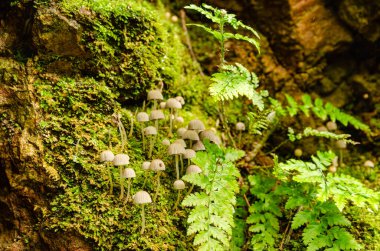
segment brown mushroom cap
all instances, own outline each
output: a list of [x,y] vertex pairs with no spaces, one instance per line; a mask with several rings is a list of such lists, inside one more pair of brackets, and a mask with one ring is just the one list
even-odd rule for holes
[[133,196],[133,200],[134,204],[147,204],[152,202],[152,200],[149,194],[145,191],[139,191]]
[[166,138],[162,140],[162,144],[166,146],[169,146],[170,144],[170,140]]
[[181,190],[185,189],[186,185],[185,185],[184,181],[180,180],[176,180],[173,185],[175,190]]
[[245,129],[245,124],[242,122],[237,122],[235,126],[236,130],[239,131],[244,131]]
[[149,115],[145,112],[139,112],[136,116],[138,122],[148,122],[149,120]]
[[143,170],[147,170],[151,168],[150,167],[151,162],[147,161],[144,161],[142,164],[142,168]]
[[196,151],[201,151],[206,150],[204,145],[201,141],[197,141],[192,147],[193,150]]
[[112,152],[113,151],[107,150],[103,151],[102,151],[100,155],[100,161],[103,162],[111,162],[113,161],[115,156],[114,155]]
[[172,143],[168,148],[168,154],[171,155],[176,155],[183,154],[185,152],[185,148],[179,143]]
[[181,144],[185,149],[186,147],[186,142],[182,139],[177,139],[172,143],[177,143]]
[[149,126],[145,128],[144,129],[144,134],[147,135],[156,135],[157,133],[157,131],[155,127],[153,126]]
[[214,132],[215,131],[209,130],[205,130],[200,133],[200,138],[201,140],[205,139],[209,139],[209,141],[214,143],[218,145],[222,144],[220,139]]
[[166,102],[160,102],[159,106],[160,106],[161,109],[165,109],[166,107]]
[[199,139],[198,133],[195,131],[191,130],[187,130],[182,136],[183,139],[189,139],[194,141],[198,141]]
[[342,140],[338,140],[337,142],[336,140],[336,147],[339,149],[346,149],[347,148],[347,144],[346,141]]
[[176,117],[174,121],[179,124],[185,123],[184,122],[184,118],[180,116]]
[[160,120],[165,119],[165,117],[164,113],[160,110],[155,110],[151,111],[151,113],[149,117],[150,120]]
[[329,131],[333,131],[337,130],[337,124],[335,122],[331,121],[330,121],[326,123],[326,126]]
[[324,126],[320,126],[315,129],[321,132],[328,131],[328,129]]
[[169,98],[166,102],[166,108],[181,109],[182,107],[181,103],[179,102],[174,98]]
[[370,160],[366,160],[364,163],[364,167],[374,168],[375,166],[375,164]]
[[190,159],[195,157],[196,156],[196,152],[192,149],[185,149],[185,153],[183,154],[183,158],[186,159]]
[[135,178],[136,176],[135,171],[131,168],[126,168],[123,170],[122,177],[125,178]]
[[160,159],[155,159],[151,161],[150,165],[150,169],[156,172],[158,171],[162,171],[165,170],[165,166],[164,162]]
[[126,154],[116,154],[114,158],[113,163],[115,166],[119,166],[128,165],[129,163],[129,156]]
[[183,137],[181,136],[188,130],[186,128],[180,127],[182,128],[178,128],[177,130],[177,134],[179,137]]
[[152,90],[148,92],[148,94],[147,99],[150,100],[163,100],[163,98],[162,93],[158,90]]
[[183,97],[182,96],[179,96],[175,97],[176,100],[182,104],[180,105],[184,105],[185,103],[185,101]]
[[205,127],[202,121],[198,119],[193,119],[195,120],[191,120],[188,125],[188,130],[195,130],[200,131],[205,130]]
[[186,170],[186,174],[201,173],[202,171],[200,167],[196,165],[192,165],[188,166]]

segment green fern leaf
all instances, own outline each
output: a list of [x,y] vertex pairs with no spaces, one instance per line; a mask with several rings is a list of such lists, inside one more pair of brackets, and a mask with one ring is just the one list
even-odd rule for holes
[[303,225],[309,223],[311,220],[312,222],[312,213],[309,211],[300,211],[294,216],[291,227],[293,228],[291,229],[297,229]]

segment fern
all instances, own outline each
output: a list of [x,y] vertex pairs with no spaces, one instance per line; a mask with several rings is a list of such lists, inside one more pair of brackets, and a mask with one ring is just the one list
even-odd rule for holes
[[211,79],[212,83],[209,88],[211,94],[217,101],[231,100],[237,97],[241,96],[245,96],[249,99],[261,110],[265,107],[262,98],[268,95],[267,91],[262,91],[258,92],[255,90],[258,86],[258,79],[256,74],[249,72],[245,67],[240,64],[236,63],[235,65],[223,65],[220,72],[213,74]]
[[222,32],[219,30],[215,30],[207,27],[203,25],[195,24],[191,24],[191,25],[199,27],[203,29],[213,35],[218,41],[223,42],[228,39],[233,39],[242,40],[248,42],[252,44],[256,47],[259,52],[260,50],[260,45],[257,39],[261,39],[255,30],[236,19],[236,15],[227,13],[225,10],[221,9],[214,8],[206,4],[202,4],[202,8],[193,4],[185,7],[187,9],[195,10],[213,22],[223,27],[225,23],[229,25],[236,30],[242,28],[251,32],[256,38],[252,38],[245,36],[238,33],[234,34],[235,33]]
[[236,198],[235,194],[238,192],[239,188],[236,178],[240,175],[233,162],[245,155],[243,151],[232,149],[222,149],[215,145],[205,141],[206,152],[197,152],[196,157],[191,160],[202,169],[202,173],[198,174],[185,175],[183,179],[192,184],[199,186],[202,191],[189,195],[182,201],[182,206],[193,207],[188,217],[188,221],[189,225],[187,233],[189,235],[195,234],[194,241],[194,245],[199,246],[199,250],[224,250],[229,247],[230,240],[232,235],[232,228],[234,225],[234,206],[236,202]]
[[260,111],[253,113],[254,112],[250,112],[246,115],[248,115],[249,127],[248,129],[250,133],[258,135],[262,135],[262,132],[266,130],[272,122],[268,119],[268,114],[271,112],[268,110],[263,110],[265,111]]
[[370,129],[368,125],[365,124],[358,119],[342,111],[334,106],[330,103],[324,103],[322,99],[318,98],[313,101],[309,94],[304,94],[301,99],[302,100],[302,104],[297,103],[293,97],[286,95],[286,97],[288,104],[284,109],[277,100],[271,99],[270,101],[276,110],[277,114],[283,116],[289,115],[290,116],[296,116],[301,110],[307,117],[312,113],[319,118],[323,120],[329,119],[334,122],[338,121],[345,126],[352,125],[356,129],[360,130],[366,133],[370,133]]
[[278,218],[282,216],[280,206],[281,198],[278,193],[271,191],[276,185],[276,179],[258,175],[248,177],[251,187],[251,194],[257,197],[258,200],[251,205],[249,209],[250,215],[247,219],[247,223],[251,224],[249,231],[254,233],[251,240],[251,245],[254,250],[276,250],[276,241],[280,238],[279,231],[280,227]]
[[300,140],[306,137],[318,137],[336,140],[342,140],[346,142],[347,143],[353,144],[357,144],[359,143],[354,141],[347,139],[352,136],[348,134],[336,134],[332,132],[326,131],[321,131],[308,127],[306,127],[303,131],[303,132],[295,134],[294,130],[290,127],[288,127],[288,136],[289,140],[293,142],[297,140]]
[[353,236],[345,228],[349,227],[351,223],[338,209],[333,202],[321,202],[323,203],[318,203],[309,209],[303,211],[299,211],[294,217],[292,223],[292,229],[298,229],[304,225],[306,226],[303,231],[302,238],[304,243],[307,247],[307,251],[314,251],[322,249],[325,250],[355,250],[363,248],[355,241]]

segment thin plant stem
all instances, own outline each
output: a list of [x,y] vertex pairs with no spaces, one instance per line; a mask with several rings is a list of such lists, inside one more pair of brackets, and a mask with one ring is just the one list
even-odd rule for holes
[[127,181],[127,195],[125,200],[124,203],[125,204],[128,202],[130,194],[131,186],[131,178],[128,178]]
[[119,166],[120,175],[119,179],[120,183],[120,187],[121,191],[120,195],[120,199],[123,199],[124,195],[124,187],[122,175],[123,169],[122,171],[122,166]]
[[180,173],[182,176],[184,169],[184,163],[182,153],[180,156],[181,165],[181,169]]
[[173,119],[172,118],[173,112],[173,108],[170,108],[170,112],[169,119],[170,122],[168,123],[170,123],[169,128],[169,135],[167,136],[171,137],[173,136],[172,131],[172,123]]
[[145,227],[145,215],[144,204],[142,204],[141,215],[142,226],[140,234],[142,235],[144,233]]
[[144,145],[146,145],[145,141],[144,128],[141,129],[142,133],[142,139],[143,147],[143,151],[145,151],[146,146]]
[[180,200],[181,194],[181,190],[178,190],[178,193],[176,202],[174,208],[174,210],[177,210],[178,205]]
[[178,158],[178,154],[176,154],[175,157],[175,161],[176,171],[176,175],[178,181],[179,179],[179,171]]
[[161,172],[159,171],[158,170],[157,177],[157,185],[156,192],[154,197],[153,202],[156,203],[156,200],[159,192],[160,186],[160,176]]
[[194,184],[192,184],[192,185],[186,195],[186,196],[190,195],[190,194],[194,188]]
[[155,139],[155,134],[153,137],[151,136],[149,149],[148,158],[151,158],[153,150],[154,143]]

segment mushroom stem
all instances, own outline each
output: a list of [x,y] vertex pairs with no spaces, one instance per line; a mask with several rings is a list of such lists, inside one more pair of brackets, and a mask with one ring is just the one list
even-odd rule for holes
[[153,102],[153,110],[156,110],[157,104],[157,100],[154,99]]
[[181,172],[180,172],[182,175],[184,167],[184,165],[183,161],[184,163],[182,154],[180,155],[181,167]]
[[192,191],[194,187],[194,184],[192,184],[192,185],[186,195],[186,196],[190,195],[190,194]]
[[[131,117],[131,122],[129,123],[131,123],[130,127],[130,131],[128,135],[129,138],[131,138],[133,134],[134,119],[134,117]],[[136,116],[137,113],[137,109],[135,114]]]
[[241,147],[241,143],[242,131],[239,131],[238,142],[239,147]]
[[158,172],[157,175],[157,185],[156,192],[154,197],[153,202],[156,203],[156,201],[158,194],[160,186],[160,173],[162,172]]
[[189,139],[189,147],[191,150],[192,146],[192,141],[193,140]]
[[169,131],[169,135],[167,136],[172,137],[173,136],[172,131],[172,123],[173,119],[172,118],[173,112],[173,108],[170,108],[170,117],[169,115],[170,122]]
[[178,158],[178,154],[176,154],[175,157],[175,161],[176,171],[176,175],[178,181],[179,179],[179,173]]
[[145,186],[147,179],[147,175],[145,170],[144,175],[144,179],[143,186],[142,186],[144,190]]
[[127,195],[125,200],[124,203],[125,204],[128,202],[130,194],[131,184],[131,179],[130,178],[126,179],[128,180],[127,183],[128,184],[127,191]]
[[142,204],[141,216],[142,220],[141,219],[142,223],[142,228],[140,234],[143,234],[145,229],[145,215],[144,204]]
[[145,146],[145,141],[144,128],[140,129],[142,130],[142,140],[143,146],[143,150],[144,152],[146,147]]
[[110,184],[110,193],[112,196],[113,192],[113,184],[112,177],[112,173],[110,168],[111,168],[108,163],[110,162],[107,162],[106,165],[106,167],[108,171],[109,180]]
[[181,194],[181,190],[178,190],[178,193],[176,202],[174,208],[174,210],[177,210],[178,205],[180,200]]
[[120,175],[119,182],[120,180],[120,185],[121,193],[119,198],[122,199],[123,199],[124,195],[124,187],[122,175],[123,169],[122,171],[122,166],[119,166]]
[[342,167],[343,165],[343,150],[341,149],[339,149],[339,166]]
[[149,150],[148,154],[148,158],[151,158],[153,150],[154,143],[155,139],[155,135],[154,137],[151,137],[150,142]]
[[158,119],[156,119],[155,122],[155,127],[158,133],[159,122],[158,124]]

